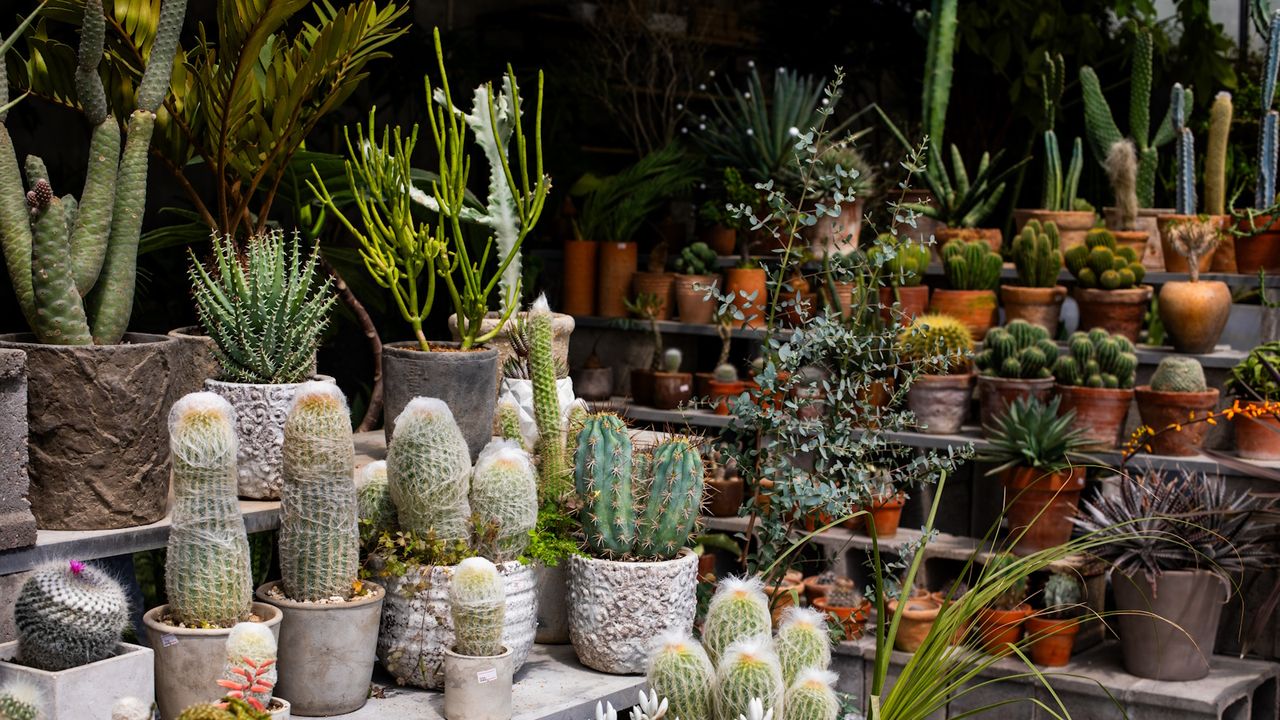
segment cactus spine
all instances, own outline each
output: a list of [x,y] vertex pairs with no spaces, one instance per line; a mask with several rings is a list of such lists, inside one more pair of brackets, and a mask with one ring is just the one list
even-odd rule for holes
[[357,472],[356,486],[357,508],[358,518],[379,532],[390,529],[396,521],[397,510],[390,497],[386,461],[379,460],[368,463]]
[[1226,213],[1226,160],[1230,127],[1233,113],[1232,96],[1228,91],[1217,92],[1211,107],[1204,175],[1205,212],[1212,215],[1221,215]]
[[1104,168],[1114,193],[1116,208],[1119,214],[1119,230],[1135,230],[1138,212],[1138,201],[1136,183],[1138,164],[1137,154],[1133,142],[1127,139],[1121,139],[1110,146],[1104,164]]
[[1000,255],[992,251],[989,245],[983,240],[966,241],[954,240],[943,247],[943,265],[949,288],[956,290],[994,290],[998,287],[1002,263]]
[[531,343],[528,363],[533,387],[535,420],[538,428],[539,486],[542,499],[558,499],[568,492],[568,469],[566,465],[566,441],[563,426],[563,415],[556,386],[557,376],[553,353],[553,316],[544,295],[540,296],[528,314],[528,324]]
[[657,695],[667,699],[671,716],[683,720],[712,720],[714,705],[714,668],[703,646],[684,635],[663,639],[650,659],[647,677],[648,683]]
[[532,459],[517,443],[507,440],[494,440],[480,453],[471,479],[470,504],[479,526],[491,525],[496,527],[495,546],[485,552],[499,562],[513,560],[520,556],[529,543],[529,532],[535,528],[537,517],[537,478]]
[[575,488],[583,503],[579,515],[589,551],[598,556],[618,558],[629,554],[634,547],[636,519],[632,490],[632,443],[622,419],[610,414],[596,414],[586,418],[577,438],[575,458]]
[[922,372],[935,375],[950,374],[963,374],[969,370],[969,358],[973,348],[972,336],[965,324],[961,321],[949,316],[937,314],[926,314],[917,317],[898,336],[898,347],[903,357],[921,366]]
[[1194,137],[1190,129],[1186,125],[1187,107],[1190,103],[1190,91],[1185,91],[1180,83],[1174,83],[1171,94],[1172,121],[1176,137],[1175,151],[1176,165],[1175,205],[1177,213],[1187,215],[1195,214],[1197,205],[1195,182],[1195,160]]
[[792,607],[784,612],[775,640],[785,682],[789,686],[797,680],[803,670],[810,668],[825,670],[831,665],[831,651],[825,615],[813,609]]
[[672,558],[687,544],[697,522],[703,496],[704,466],[700,452],[685,439],[676,437],[663,442],[654,449],[649,467],[651,475],[644,510],[637,527],[636,552],[649,557]]
[[1012,256],[1016,266],[1019,285],[1026,287],[1049,288],[1056,286],[1059,272],[1062,266],[1062,259],[1058,229],[1055,223],[1049,222],[1042,224],[1035,219],[1029,221],[1021,232],[1014,240],[1012,246]]
[[450,586],[450,603],[456,639],[454,651],[462,655],[477,657],[492,657],[502,654],[502,635],[505,611],[505,595],[503,578],[493,563],[483,557],[473,557],[462,561],[454,569]]
[[764,635],[737,640],[727,648],[717,668],[717,710],[719,718],[735,718],[748,712],[751,699],[759,699],[766,711],[772,710],[776,715],[781,713],[785,689],[781,667],[777,656],[770,646],[768,633]]
[[390,496],[396,508],[401,528],[423,537],[431,533],[441,541],[466,541],[470,539],[469,525],[471,512],[468,500],[469,480],[471,469],[469,450],[448,406],[436,398],[414,398],[397,419],[387,454],[387,468]]
[[261,623],[253,622],[243,622],[235,625],[228,636],[225,645],[226,656],[222,677],[217,684],[226,690],[226,697],[243,700],[256,710],[263,711],[270,705],[274,688],[278,679],[277,660],[277,643],[271,630]]
[[783,702],[784,720],[835,720],[839,716],[840,704],[833,687],[837,679],[835,673],[815,668],[808,668],[801,673],[787,691]]
[[0,718],[7,720],[39,720],[42,716],[40,708],[41,704],[39,694],[35,687],[19,683],[9,683],[0,689]]
[[172,480],[174,497],[172,527],[167,547],[165,582],[173,621],[195,627],[230,627],[249,616],[252,602],[252,582],[247,534],[237,499],[236,459],[237,447],[233,408],[219,395],[205,392],[188,394],[173,405],[169,418],[170,446],[173,465]]
[[504,439],[514,441],[523,446],[524,441],[520,423],[520,410],[517,402],[511,396],[504,396],[498,403],[495,410],[496,424],[498,430],[497,435]]
[[1132,343],[1122,335],[1112,335],[1099,328],[1095,328],[1089,332],[1075,332],[1068,341],[1068,353],[1058,357],[1052,373],[1059,384],[1098,388],[1126,389],[1133,388],[1137,363],[1137,358]]
[[1273,107],[1278,73],[1280,73],[1280,9],[1272,13],[1269,29],[1268,46],[1263,68],[1261,116],[1258,152],[1258,175],[1256,185],[1254,207],[1260,210],[1268,209],[1275,204],[1277,162],[1280,156],[1280,112]]
[[350,598],[359,569],[359,536],[356,493],[354,481],[354,447],[347,405],[341,391],[333,383],[309,382],[298,388],[284,427],[283,472],[279,542],[282,589],[287,598],[301,602],[312,602],[333,597]]
[[763,585],[759,578],[741,578],[729,577],[721,581],[709,604],[703,627],[703,644],[712,663],[718,663],[731,643],[739,639],[761,635],[768,636],[772,631],[772,617],[769,606],[769,601],[763,591]]
[[1203,369],[1199,361],[1192,357],[1170,356],[1161,360],[1151,377],[1150,386],[1152,391],[1169,392],[1203,392],[1208,388]]
[[19,646],[19,656],[23,663],[38,669],[56,672],[98,661],[111,656],[128,622],[128,602],[119,584],[102,570],[74,561],[53,561],[37,568],[22,586],[14,607],[14,618]]

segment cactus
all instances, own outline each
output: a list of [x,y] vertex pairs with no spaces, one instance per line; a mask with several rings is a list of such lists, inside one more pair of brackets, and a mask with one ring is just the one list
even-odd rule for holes
[[972,335],[964,323],[949,316],[937,314],[927,314],[916,317],[909,326],[901,331],[898,337],[898,347],[903,358],[919,365],[923,373],[936,375],[945,374],[962,374],[968,372],[970,355],[973,349]]
[[738,370],[734,365],[727,363],[722,363],[715,368],[713,375],[715,381],[723,383],[730,383],[738,381],[739,377]]
[[359,519],[366,523],[378,533],[391,529],[396,521],[396,508],[390,497],[386,460],[379,460],[368,463],[358,471],[356,481],[357,514]]
[[1104,168],[1114,193],[1116,207],[1119,217],[1119,230],[1135,231],[1138,212],[1138,203],[1136,181],[1138,160],[1133,141],[1126,139],[1121,139],[1110,146],[1104,164]]
[[100,569],[73,561],[52,561],[37,568],[22,586],[14,606],[14,619],[19,647],[18,654],[23,663],[35,668],[55,672],[102,660],[112,655],[128,622],[128,603],[120,584]]
[[1150,390],[1164,392],[1203,392],[1207,390],[1207,385],[1203,368],[1198,360],[1192,357],[1170,356],[1161,360],[1152,375],[1150,383]]
[[1055,223],[1049,222],[1042,225],[1039,221],[1033,219],[1028,222],[1012,244],[1012,255],[1017,270],[1018,284],[1024,287],[1050,288],[1055,286],[1062,263],[1059,233]]
[[687,544],[694,533],[702,501],[705,475],[701,454],[686,438],[674,437],[662,442],[653,449],[644,510],[638,521],[636,541],[636,552],[645,556],[666,559],[673,558]]
[[664,352],[663,359],[663,371],[666,373],[678,373],[681,365],[683,357],[682,352],[676,348],[669,348]]
[[1133,388],[1138,361],[1132,343],[1122,335],[1111,335],[1098,327],[1088,333],[1075,332],[1068,341],[1068,354],[1059,357],[1054,365],[1053,374],[1059,384],[1100,388],[1126,389]]
[[713,720],[714,668],[704,648],[697,642],[683,635],[662,638],[649,660],[647,681],[655,693],[667,699],[671,716],[683,720]]
[[284,427],[283,474],[279,552],[283,592],[289,599],[300,602],[312,602],[333,597],[350,598],[359,568],[359,537],[356,489],[353,479],[354,447],[347,403],[341,391],[332,383],[308,382],[298,388]]
[[689,275],[707,275],[715,272],[718,257],[714,249],[710,248],[706,243],[698,241],[684,248],[676,258],[674,262],[674,267],[677,273]]
[[1109,290],[1133,288],[1140,285],[1145,276],[1145,269],[1138,260],[1137,254],[1129,247],[1118,247],[1113,233],[1104,228],[1093,228],[1086,235],[1085,243],[1070,249],[1064,255],[1064,263],[1082,288],[1099,288]]
[[529,543],[529,534],[535,527],[538,512],[537,479],[532,457],[514,442],[507,440],[493,440],[480,453],[472,475],[469,500],[478,526],[490,525],[497,528],[493,546],[482,551],[498,562],[513,560],[520,556]]
[[1269,28],[1268,46],[1263,69],[1261,107],[1262,115],[1259,130],[1258,157],[1258,175],[1256,183],[1254,208],[1261,210],[1270,208],[1275,204],[1277,163],[1280,158],[1280,112],[1273,107],[1277,78],[1280,68],[1280,9],[1272,12]]
[[237,446],[233,408],[221,397],[209,392],[188,394],[173,405],[169,418],[170,447],[173,465],[172,480],[174,500],[171,516],[172,526],[167,547],[165,582],[172,620],[190,627],[229,627],[249,617],[252,601],[252,581],[248,540],[237,498],[236,462]]
[[827,595],[827,608],[857,608],[862,606],[865,601],[864,596],[857,589],[851,579],[839,576],[835,581],[834,585]]
[[569,471],[566,464],[566,437],[564,431],[564,418],[556,386],[557,376],[553,353],[553,316],[544,295],[540,296],[531,309],[528,318],[530,341],[529,365],[534,397],[534,413],[538,431],[537,452],[539,460],[540,498],[544,500],[561,498],[569,492]]
[[271,704],[272,694],[278,677],[276,640],[272,630],[259,622],[243,622],[235,625],[228,636],[225,645],[226,655],[222,678],[218,680],[218,685],[226,690],[226,697],[242,700],[258,711],[264,711]]
[[983,240],[966,241],[954,240],[943,247],[943,263],[948,285],[952,290],[993,290],[998,287],[1002,264],[1001,257]]
[[584,502],[579,514],[588,549],[597,556],[618,558],[629,554],[634,547],[636,518],[632,492],[632,443],[622,420],[615,415],[598,414],[587,417],[577,437],[575,460],[575,483],[577,493]]
[[450,605],[456,640],[454,651],[459,654],[474,657],[494,657],[503,653],[502,638],[506,602],[503,578],[493,563],[482,557],[472,557],[464,560],[454,568],[449,591]]
[[397,419],[387,454],[387,471],[390,496],[396,508],[399,526],[422,537],[434,532],[435,538],[448,542],[469,540],[471,511],[468,500],[469,478],[472,470],[468,448],[448,406],[440,399],[419,397],[412,400]]
[[1173,125],[1176,134],[1175,153],[1176,162],[1175,205],[1177,214],[1195,215],[1197,204],[1195,181],[1195,157],[1193,132],[1186,125],[1190,91],[1184,92],[1181,83],[1175,83],[1172,88],[1171,101]]
[[717,667],[716,680],[717,705],[719,718],[731,718],[747,713],[750,701],[754,699],[760,699],[765,709],[780,713],[782,708],[785,689],[781,667],[777,656],[770,646],[768,633],[761,635],[739,639],[729,645]]
[[1229,133],[1233,112],[1232,97],[1229,92],[1221,91],[1215,97],[1211,107],[1205,159],[1204,177],[1205,211],[1211,215],[1221,215],[1226,213],[1226,168]]
[[113,706],[110,720],[153,720],[153,707],[150,703],[132,696],[127,696],[118,699]]
[[808,668],[801,672],[787,690],[783,704],[783,720],[836,720],[840,713],[840,702],[833,688],[837,678],[836,673],[816,668]]
[[1053,573],[1046,582],[1044,589],[1044,604],[1047,611],[1054,612],[1062,612],[1079,603],[1081,599],[1081,592],[1079,583],[1074,576],[1061,573]]
[[524,440],[523,433],[520,426],[520,410],[518,402],[509,395],[505,395],[498,401],[495,411],[495,422],[498,437],[519,443],[523,448]]
[[789,686],[797,680],[803,670],[810,668],[825,670],[829,668],[831,661],[831,648],[825,615],[810,608],[789,607],[784,612],[775,640],[775,644],[783,672],[784,681]]
[[236,720],[235,715],[213,703],[204,703],[185,708],[176,720]]
[[1044,143],[1046,154],[1044,166],[1042,197],[1042,207],[1047,210],[1058,211],[1070,211],[1075,209],[1078,185],[1083,163],[1082,143],[1079,137],[1075,138],[1072,149],[1072,155],[1065,178],[1062,169],[1062,163],[1058,140],[1054,128],[1058,104],[1063,92],[1065,80],[1065,63],[1061,54],[1051,55],[1047,51],[1044,55],[1046,69],[1042,76],[1042,102],[1045,120]]
[[1169,231],[1169,243],[1177,253],[1186,258],[1191,282],[1198,282],[1200,259],[1216,247],[1220,239],[1220,232],[1214,222],[1195,219],[1176,223]]
[[984,339],[984,349],[975,356],[974,362],[980,373],[992,377],[1032,379],[1052,377],[1049,365],[1057,354],[1057,346],[1049,339],[1047,329],[1017,318],[1002,328],[993,328]]
[[713,663],[718,663],[731,643],[739,639],[762,635],[768,636],[772,631],[772,617],[767,596],[763,593],[763,583],[758,577],[746,578],[727,577],[720,582],[709,604],[704,621],[702,638],[704,647]]
[[32,685],[15,681],[10,681],[0,688],[0,718],[7,720],[39,720],[45,716],[41,711],[43,703],[39,689]]
[[897,287],[916,286],[922,283],[931,258],[930,248],[925,244],[909,240],[900,241],[890,233],[883,233],[878,237],[877,242],[868,252],[872,261],[884,254],[883,248],[892,248],[893,256],[881,262],[885,277],[890,285]]

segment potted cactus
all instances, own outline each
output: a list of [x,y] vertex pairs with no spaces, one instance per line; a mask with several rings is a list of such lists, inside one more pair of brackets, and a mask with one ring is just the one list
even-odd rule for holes
[[640,293],[632,300],[625,301],[627,309],[645,320],[648,324],[653,341],[650,361],[647,367],[634,367],[630,369],[630,395],[635,404],[652,406],[654,402],[654,374],[662,369],[662,361],[664,356],[662,334],[658,324],[659,320],[658,312],[661,302],[654,293]]
[[1172,356],[1162,359],[1151,377],[1150,384],[1136,387],[1135,392],[1138,408],[1143,423],[1156,433],[1146,441],[1150,452],[1159,455],[1186,456],[1197,454],[1210,426],[1202,420],[1212,412],[1217,405],[1220,395],[1219,389],[1207,387],[1203,368],[1196,358]]
[[680,371],[683,355],[678,348],[667,348],[662,356],[662,368],[653,372],[653,406],[658,409],[669,410],[678,409],[693,397],[693,374]]
[[1212,353],[1228,320],[1232,304],[1231,291],[1224,281],[1201,281],[1199,276],[1203,263],[1198,260],[1213,251],[1220,238],[1219,228],[1211,221],[1195,219],[1183,222],[1170,227],[1163,233],[1168,249],[1165,254],[1167,266],[1169,258],[1175,254],[1189,259],[1189,281],[1169,281],[1162,285],[1158,295],[1158,306],[1160,318],[1176,351],[1184,353]]
[[958,241],[947,244],[942,250],[944,271],[948,287],[934,290],[930,305],[930,312],[952,316],[965,323],[975,341],[980,341],[997,321],[997,289],[1002,268],[1001,256],[983,241]]
[[923,371],[913,377],[907,392],[907,401],[921,431],[930,434],[952,434],[958,432],[968,416],[974,385],[974,378],[970,358],[974,344],[967,327],[958,320],[945,315],[919,315],[898,337],[899,351],[902,358],[921,367]]
[[[908,324],[916,317],[924,313],[928,307],[930,291],[928,285],[924,284],[924,278],[931,256],[929,246],[909,239],[905,239],[900,243],[896,243],[894,255],[881,265],[882,277],[887,284],[879,289],[882,319],[888,324],[895,321],[902,325]],[[881,247],[895,245],[892,233],[883,233],[869,253],[874,263]]]
[[1084,244],[1067,250],[1063,257],[1068,269],[1077,280],[1073,296],[1079,307],[1081,329],[1104,328],[1107,332],[1122,334],[1131,342],[1137,343],[1153,288],[1141,284],[1146,270],[1139,261],[1136,253],[1130,247],[1118,247],[1113,232],[1102,228],[1095,228],[1087,233]]
[[[703,496],[704,466],[699,452],[685,437],[670,437],[648,451],[635,451],[624,422],[613,414],[588,415],[577,435],[574,462],[575,487],[581,504],[579,513],[588,555],[569,557],[569,600],[570,638],[583,664],[606,673],[630,674],[642,672],[652,638],[668,632],[690,632],[696,604],[697,555],[687,547],[694,532]],[[633,494],[633,475],[648,493]]]
[[1274,341],[1257,346],[1239,363],[1231,369],[1224,387],[1237,398],[1233,403],[1233,413],[1227,417],[1233,420],[1236,450],[1242,458],[1272,460],[1280,459],[1280,419],[1274,410],[1280,397],[1280,343]]
[[1087,332],[1076,332],[1069,338],[1067,352],[1057,358],[1053,368],[1057,394],[1062,399],[1061,412],[1074,414],[1074,427],[1079,428],[1090,443],[1102,448],[1112,448],[1118,443],[1134,396],[1133,388],[1138,361],[1132,344],[1121,334],[1112,335],[1098,327]]
[[811,603],[815,609],[826,614],[841,625],[845,640],[856,640],[862,637],[864,625],[870,616],[872,605],[857,589],[852,579],[845,577],[836,578],[830,591],[824,596],[816,598]]
[[1069,662],[1079,627],[1082,590],[1080,582],[1074,574],[1054,571],[1045,583],[1042,595],[1044,609],[1026,617],[1025,628],[1028,641],[1027,645],[1033,662],[1038,665],[1050,667],[1061,667]]
[[[1105,208],[1107,226],[1115,237],[1118,246],[1131,248],[1139,259],[1145,263],[1148,252],[1148,230],[1139,226],[1139,212],[1137,192],[1137,181],[1138,163],[1137,152],[1132,141],[1127,139],[1119,139],[1110,146],[1104,167],[1115,198],[1115,207]],[[1141,219],[1154,221],[1158,216],[1151,215]],[[1145,224],[1155,226],[1154,222]]]
[[676,273],[674,283],[676,305],[680,321],[687,323],[707,324],[713,321],[716,309],[715,295],[709,295],[709,289],[718,287],[720,279],[717,269],[717,253],[704,242],[696,242],[683,249],[674,262]]
[[288,720],[291,715],[291,705],[289,701],[274,696],[279,675],[277,643],[273,632],[259,623],[243,622],[233,627],[226,641],[226,656],[222,676],[218,681],[228,701],[241,700],[258,712],[266,713],[273,720]]
[[728,415],[730,411],[729,402],[739,397],[745,389],[744,385],[735,366],[726,362],[717,366],[709,383],[709,401],[717,415]]
[[[978,643],[986,653],[997,655],[1012,653],[1012,646],[1018,643],[1023,633],[1023,624],[1032,613],[1031,607],[1027,604],[1028,582],[1026,577],[1022,576],[1011,582],[1006,590],[989,606],[979,611],[975,623]],[[983,569],[984,574],[991,575],[1000,573],[1017,560],[1007,554],[997,554],[986,562]]]
[[465,559],[455,568],[449,589],[450,613],[455,631],[455,644],[444,649],[444,666],[445,682],[444,717],[461,719],[511,718],[512,687],[514,672],[512,651],[502,643],[506,600],[503,576],[493,563],[481,556]]
[[1062,305],[1066,295],[1066,288],[1058,284],[1058,276],[1063,263],[1057,226],[1051,221],[1041,224],[1039,220],[1031,219],[1013,240],[1011,251],[1017,274],[1017,284],[1003,284],[1000,291],[1007,322],[1020,319],[1045,328],[1050,337],[1056,336]]
[[981,424],[984,435],[997,419],[1014,400],[1025,397],[1035,397],[1045,401],[1051,395],[1054,383],[1051,368],[1059,350],[1043,327],[1015,319],[1003,328],[994,328],[988,335],[982,351],[973,356],[978,373],[977,381]]
[[[1183,89],[1181,84],[1175,83],[1172,90],[1171,103],[1171,116],[1175,138],[1176,177],[1175,184],[1175,213],[1158,215],[1157,220],[1165,269],[1170,272],[1189,272],[1188,258],[1183,252],[1174,252],[1173,231],[1189,223],[1205,224],[1216,233],[1221,218],[1196,215],[1197,206],[1194,137],[1190,128],[1186,126],[1187,113],[1191,100],[1191,91]],[[1195,259],[1195,267],[1201,272],[1207,272],[1211,266],[1211,257],[1217,244],[1216,240],[1206,245]]]
[[1238,221],[1235,230],[1235,258],[1238,272],[1252,274],[1262,269],[1270,273],[1280,272],[1280,214],[1276,210],[1277,162],[1280,158],[1280,111],[1274,107],[1277,78],[1274,71],[1280,63],[1280,9],[1271,13],[1268,44],[1263,70],[1259,131],[1257,151],[1258,166],[1253,207],[1245,210],[1245,216]]

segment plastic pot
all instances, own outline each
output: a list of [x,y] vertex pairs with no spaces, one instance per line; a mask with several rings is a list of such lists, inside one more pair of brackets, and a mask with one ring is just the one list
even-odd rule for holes
[[597,257],[599,252],[599,243],[593,241],[569,240],[564,243],[564,266],[562,308],[566,314],[587,316],[595,314],[596,296]]
[[655,372],[652,375],[653,391],[653,400],[652,404],[655,408],[665,410],[675,410],[688,403],[693,395],[693,376],[689,373],[679,373]]
[[433,342],[429,353],[419,350],[416,341],[383,344],[385,438],[389,442],[393,435],[395,420],[411,400],[417,397],[432,397],[445,401],[468,444],[473,462],[492,437],[493,417],[496,404],[498,351],[494,348],[460,351],[457,343]]
[[705,498],[704,507],[706,514],[715,517],[736,517],[744,499],[744,482],[739,476],[730,479],[720,480],[708,477],[704,482],[704,492]]
[[987,431],[1015,400],[1026,397],[1034,397],[1047,402],[1053,392],[1054,378],[1021,379],[1003,378],[978,374],[977,380],[980,414],[984,437]]
[[[734,304],[744,315],[746,327],[755,328],[765,327],[766,319],[765,307],[768,300],[765,269],[759,268],[730,268],[725,271],[726,278],[725,283],[726,292],[732,295]],[[735,320],[733,325],[738,326],[740,321]]]
[[881,308],[881,316],[885,323],[890,324],[896,321],[901,327],[909,324],[917,317],[925,313],[929,305],[930,289],[928,285],[921,284],[912,286],[895,286],[879,288],[879,293]]
[[1075,639],[1079,629],[1079,619],[1053,619],[1034,614],[1026,618],[1024,626],[1028,640],[1027,645],[1033,662],[1037,665],[1049,667],[1060,667],[1068,664],[1073,650]]
[[1027,287],[1012,285],[1003,285],[1000,289],[1001,301],[1005,311],[1005,324],[1017,319],[1045,328],[1051,338],[1056,337],[1060,319],[1062,305],[1066,297],[1066,287],[1059,285],[1051,288]]
[[919,375],[913,381],[907,392],[908,407],[918,420],[920,431],[929,434],[953,434],[959,432],[963,424],[967,420],[972,399],[975,377],[971,372],[960,375]]
[[514,671],[513,655],[511,649],[503,648],[503,654],[489,657],[478,657],[462,655],[449,648],[444,648],[444,716],[449,720],[509,720],[512,716],[512,690]]
[[675,298],[673,290],[675,277],[674,273],[662,272],[635,272],[632,276],[632,283],[633,297],[646,294],[657,296],[659,303],[655,319],[662,321],[671,319],[675,309]]
[[[1142,423],[1156,431],[1156,435],[1147,440],[1153,454],[1173,456],[1197,455],[1210,427],[1207,422],[1188,422],[1191,420],[1204,417],[1216,408],[1220,394],[1219,388],[1210,388],[1202,392],[1168,392],[1152,390],[1148,384],[1134,388]],[[1181,425],[1181,430],[1160,432],[1174,423]]]
[[715,295],[707,296],[707,291],[695,289],[699,287],[719,287],[720,275],[692,275],[676,274],[674,281],[674,290],[676,306],[680,322],[706,324],[713,321],[718,302]]
[[1012,610],[1003,610],[992,608],[984,608],[979,611],[977,619],[979,642],[985,652],[995,655],[1003,655],[1011,652],[1008,645],[1017,643],[1022,638],[1023,624],[1032,611],[1030,606],[1024,604]]
[[1158,307],[1160,318],[1169,336],[1171,343],[1178,352],[1195,354],[1212,353],[1226,326],[1232,305],[1231,290],[1223,281],[1170,281],[1160,287]]
[[1079,307],[1080,318],[1079,329],[1086,331],[1096,328],[1102,328],[1113,334],[1121,334],[1136,344],[1144,325],[1145,315],[1153,292],[1150,286],[1145,285],[1133,288],[1112,290],[1076,287],[1072,294]]
[[1125,669],[1132,675],[1161,681],[1191,681],[1207,676],[1223,605],[1229,598],[1228,586],[1225,580],[1214,574],[1203,570],[1164,571],[1151,582],[1143,573],[1130,574],[1117,569],[1112,574],[1112,588],[1117,612],[1114,622],[1118,630]]
[[1005,492],[1005,514],[1010,538],[1017,539],[1011,550],[1016,554],[1024,555],[1063,544],[1070,539],[1073,527],[1071,521],[1078,511],[1079,499],[1085,485],[1085,467],[1074,467],[1054,472],[1023,466],[1017,466],[1002,472],[1001,479]]
[[596,306],[598,315],[602,317],[626,317],[628,313],[625,303],[631,296],[632,278],[637,268],[638,245],[633,242],[601,242],[598,252],[598,281]]
[[[942,607],[942,602],[937,598],[928,594],[919,594],[908,599],[902,613],[897,633],[894,639],[894,648],[905,652],[914,653],[926,639]],[[894,599],[888,603],[887,610],[890,616],[896,613],[900,600]]]
[[[1233,419],[1237,454],[1246,459],[1275,460],[1280,459],[1280,420],[1270,415],[1263,415],[1256,418],[1237,416]],[[1254,402],[1242,402],[1242,406],[1259,404]]]
[[1065,415],[1072,410],[1076,413],[1072,427],[1082,430],[1087,441],[1099,448],[1114,448],[1118,443],[1120,434],[1123,430],[1134,395],[1133,389],[1083,387],[1059,384],[1054,387],[1061,400],[1058,414]]
[[933,291],[929,311],[943,314],[957,319],[966,325],[975,342],[983,339],[989,329],[997,323],[998,315],[998,306],[996,293],[991,290],[955,290],[940,288]]

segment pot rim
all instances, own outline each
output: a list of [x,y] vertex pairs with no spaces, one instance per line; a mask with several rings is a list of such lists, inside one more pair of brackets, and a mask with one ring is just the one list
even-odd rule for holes
[[[1173,402],[1184,398],[1193,401],[1199,400],[1194,404],[1196,409],[1204,405],[1206,401],[1211,401],[1216,404],[1217,399],[1221,396],[1220,388],[1208,388],[1204,391],[1160,391],[1152,390],[1149,384],[1136,386],[1133,390],[1140,403],[1145,399],[1149,401],[1167,401],[1160,404],[1183,404]],[[1187,408],[1192,408],[1192,404],[1186,404]]]
[[866,612],[871,609],[871,604],[869,600],[865,599],[861,605],[857,606],[829,605],[828,600],[828,596],[824,595],[813,598],[809,603],[817,609],[830,611],[847,610],[852,612],[861,611]]
[[932,293],[935,297],[939,293],[947,293],[969,295],[989,294],[994,297],[996,294],[996,290],[959,290],[939,287],[933,290]]
[[1029,604],[1024,602],[1014,609],[1008,610],[1004,610],[991,607],[984,607],[980,609],[980,613],[988,614],[992,616],[1001,617],[1020,617],[1025,619],[1031,616],[1033,609]]
[[1143,284],[1136,287],[1112,290],[1107,290],[1099,288],[1084,288],[1076,286],[1073,291],[1073,296],[1086,301],[1101,304],[1143,304],[1149,301],[1153,291],[1153,287],[1147,284]]
[[443,652],[446,657],[451,657],[466,660],[494,660],[494,661],[506,659],[512,656],[513,651],[509,646],[503,645],[504,652],[498,655],[490,656],[475,656],[465,655],[455,652],[451,647],[447,646],[443,647]]
[[[168,634],[201,637],[213,637],[229,635],[233,628],[186,628],[166,623],[162,619],[171,604],[166,603],[149,610],[143,615],[144,625],[151,628]],[[254,601],[252,604],[253,612],[262,618],[258,623],[270,627],[280,624],[283,619],[283,613],[280,608],[264,602]]]
[[140,654],[153,652],[149,647],[128,642],[121,640],[117,642],[114,653],[108,657],[81,665],[56,671],[46,670],[25,665],[17,661],[18,641],[15,639],[4,643],[0,643],[0,647],[12,646],[16,654],[10,659],[0,658],[0,667],[12,668],[14,671],[39,677],[45,677],[55,680],[63,677],[67,677],[71,674],[88,670],[102,663],[106,663],[123,658],[131,658]]
[[[1044,611],[1035,611],[1026,618],[1025,622],[1030,626],[1041,625],[1044,629],[1053,628],[1059,628],[1050,634],[1057,635],[1077,634],[1083,619],[1079,617],[1071,618],[1049,618],[1039,613]],[[1036,634],[1028,627],[1028,635]]]
[[677,557],[665,560],[647,560],[643,561],[633,560],[613,560],[595,557],[588,555],[573,555],[569,556],[570,561],[586,564],[630,566],[631,567],[652,567],[683,562],[697,562],[698,555],[691,548],[685,547],[680,550]]
[[942,375],[930,374],[919,374],[912,381],[912,387],[919,385],[945,386],[958,387],[973,387],[977,373],[971,368],[968,372]]
[[[481,362],[491,358],[496,359],[498,355],[498,350],[490,345],[465,351],[445,353],[437,353],[433,351],[424,352],[418,349],[416,340],[406,340],[387,343],[383,343],[382,348],[383,355],[389,355],[400,358],[420,357],[426,355],[459,359],[466,359]],[[460,348],[461,342],[437,340],[429,342],[433,347]],[[453,360],[458,363],[463,360]]]
[[206,378],[205,383],[213,383],[217,386],[234,387],[281,388],[286,387],[297,387],[310,382],[320,382],[336,384],[336,379],[332,376],[319,373],[315,373],[306,380],[295,383],[247,383],[223,380],[214,378]]
[[[921,621],[928,620],[934,620],[942,610],[943,603],[927,595],[908,597],[908,603],[915,602],[929,604],[929,608],[912,610],[909,606],[904,608],[902,612],[902,618]],[[900,599],[892,599],[886,609],[889,614],[896,614]]]
[[181,342],[180,338],[166,334],[127,332],[123,337],[127,342],[105,345],[92,344],[84,345],[52,345],[38,342],[34,333],[28,332],[0,334],[0,346],[26,350],[30,349],[70,354],[81,351],[98,352],[129,352],[139,348]]
[[380,584],[366,580],[362,581],[363,584],[372,588],[370,592],[360,598],[340,603],[325,603],[301,601],[297,601],[286,598],[274,598],[267,595],[269,590],[282,583],[282,580],[274,580],[263,584],[255,590],[255,596],[259,601],[282,609],[317,610],[352,610],[359,609],[383,600],[385,596],[385,588]]
[[1007,378],[978,374],[976,382],[980,385],[986,383],[991,384],[996,387],[1003,386],[1012,388],[1020,385],[1025,388],[1034,389],[1048,389],[1053,387],[1056,383],[1056,378],[1052,377],[1046,378],[1031,378],[1027,379],[1019,378]]
[[1060,395],[1078,395],[1088,399],[1118,401],[1125,399],[1133,399],[1135,392],[1135,388],[1095,388],[1091,387],[1061,384],[1055,382],[1054,389]]
[[1041,491],[1067,493],[1082,491],[1085,485],[1086,467],[1081,465],[1071,465],[1055,471],[1046,471],[1024,465],[1018,465],[1007,469],[1000,474],[1002,484],[1007,490],[1020,491],[1043,484]]
[[1009,298],[1004,298],[1008,290],[1008,294],[1028,296],[1040,296],[1047,295],[1051,298],[1049,302],[1056,303],[1064,302],[1067,292],[1066,286],[1059,284],[1049,288],[1024,286],[1009,284],[1011,285],[1000,285],[1001,296],[1008,302]]

